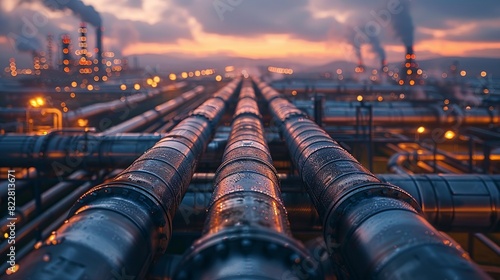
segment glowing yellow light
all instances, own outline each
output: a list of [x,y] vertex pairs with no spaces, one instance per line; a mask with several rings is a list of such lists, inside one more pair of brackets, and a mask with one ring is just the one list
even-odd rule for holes
[[120,87],[121,90],[126,90],[127,88],[128,87],[124,84],[120,85]]
[[487,72],[486,71],[482,71],[481,73],[481,77],[486,77],[487,76]]
[[135,85],[134,83],[134,89],[136,90],[140,90],[141,87],[140,84],[136,83]]
[[36,102],[39,106],[43,106],[45,104],[45,100],[43,98],[39,97],[36,98]]
[[92,91],[94,89],[93,85],[89,84],[87,87],[87,90]]
[[404,83],[404,81],[403,80],[399,80],[399,85],[403,85]]
[[73,91],[71,94],[70,92],[70,96],[71,98],[75,98],[76,96],[76,95]]
[[76,87],[77,86],[77,82],[75,81],[74,80],[71,84],[72,87]]
[[407,71],[407,75],[411,75],[413,73],[411,69],[408,69]]
[[383,100],[383,97],[382,96],[378,96],[377,100],[380,102],[384,101]]
[[195,76],[198,77],[201,75],[201,72],[198,70],[195,71]]
[[175,81],[177,79],[176,74],[172,73],[169,75],[169,79],[173,81]]
[[181,75],[182,78],[184,79],[188,78],[188,73],[186,72],[182,72]]
[[160,81],[160,77],[159,76],[155,76],[154,75],[153,80],[155,83],[159,83]]
[[454,132],[450,130],[448,130],[444,135],[445,138],[449,140],[453,139],[455,136],[455,132]]
[[226,72],[230,72],[234,71],[235,67],[234,69],[234,66],[226,66],[225,69]]
[[102,79],[102,81],[107,81],[108,79],[108,77],[107,76],[103,76]]
[[410,80],[409,82],[410,86],[411,86],[415,85],[415,81],[414,80]]
[[422,75],[423,71],[420,69],[418,69],[417,72],[418,75]]
[[461,76],[464,77],[468,74],[467,73],[465,70],[462,70],[460,73]]
[[298,95],[297,94],[297,91],[295,90],[293,90],[291,94],[294,96]]
[[64,107],[63,109],[63,113],[64,111],[65,113],[69,111],[68,107]]
[[152,85],[153,83],[153,79],[149,78],[146,80],[146,82],[148,85]]
[[357,101],[361,102],[362,100],[363,102],[363,96],[359,95],[357,97]]
[[417,132],[421,134],[422,133],[424,133],[426,129],[424,128],[426,127],[421,126],[419,128],[418,126]]
[[77,122],[80,127],[84,127],[87,126],[88,122],[88,120],[86,119],[78,119]]
[[97,81],[95,82],[99,81],[99,77],[98,76],[94,76],[94,81]]
[[445,105],[447,105],[451,102],[447,99],[445,99],[444,102]]
[[217,75],[215,78],[215,80],[219,82],[222,81],[222,76],[221,75]]
[[6,231],[6,233],[4,233],[4,237],[6,240],[9,236],[9,235]]
[[443,109],[445,111],[447,111],[449,109],[448,106],[444,106]]
[[32,107],[38,107],[38,105],[35,99],[31,99],[29,102]]

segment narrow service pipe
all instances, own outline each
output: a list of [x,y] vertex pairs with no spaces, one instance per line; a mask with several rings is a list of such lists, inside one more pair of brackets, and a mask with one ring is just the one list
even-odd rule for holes
[[304,263],[311,260],[305,248],[297,241],[292,238],[285,208],[280,198],[280,189],[279,182],[264,135],[264,131],[254,92],[249,81],[245,81],[232,123],[232,131],[223,156],[223,162],[217,170],[214,183],[215,189],[208,208],[208,214],[202,238],[196,241],[184,256],[175,273],[174,279],[286,279],[297,278],[296,268],[309,279],[322,279],[317,271]]
[[196,166],[196,162],[206,146],[216,125],[222,116],[228,101],[232,96],[239,82],[236,78],[195,110],[152,148],[139,158],[129,167],[111,181],[95,187],[80,198],[70,211],[68,221],[62,226],[39,248],[33,251],[21,261],[19,271],[14,275],[20,279],[112,279],[117,274],[140,279],[144,277],[152,260],[164,252],[170,240],[172,230],[171,225],[172,218],[184,194]]
[[418,204],[412,196],[400,188],[383,182],[364,167],[325,132],[293,105],[265,83],[258,82],[259,89],[269,104],[269,108],[287,144],[292,159],[323,222],[325,239],[329,252],[334,256],[338,256],[352,278],[367,279],[441,279],[445,278],[462,279],[490,279],[487,275],[473,262],[454,240],[442,234],[424,219]]

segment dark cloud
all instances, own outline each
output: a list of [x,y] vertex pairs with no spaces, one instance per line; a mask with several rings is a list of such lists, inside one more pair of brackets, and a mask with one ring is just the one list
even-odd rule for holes
[[115,15],[107,13],[103,14],[105,30],[105,36],[113,37],[119,42],[119,46],[114,46],[123,48],[130,44],[138,42],[153,43],[172,43],[181,38],[188,39],[192,38],[191,32],[186,20],[172,11],[166,11],[162,17],[162,20],[154,24],[150,24],[146,22],[129,20],[118,19]]
[[226,0],[217,0],[213,1],[199,0],[174,0],[175,3],[184,8],[201,24],[206,32],[228,35],[243,36],[255,36],[263,34],[289,34],[296,38],[314,41],[322,41],[327,39],[328,32],[333,28],[338,28],[339,26],[333,18],[314,18],[308,6],[309,0],[276,0],[272,1],[262,0],[234,0],[230,1]]

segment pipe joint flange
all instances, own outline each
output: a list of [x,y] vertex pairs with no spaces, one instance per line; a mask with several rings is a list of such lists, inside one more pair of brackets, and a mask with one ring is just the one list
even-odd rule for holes
[[406,203],[413,208],[414,211],[423,216],[423,212],[417,201],[408,193],[404,190],[398,187],[388,183],[381,183],[370,182],[359,184],[352,188],[341,196],[340,198],[333,201],[328,207],[328,211],[324,218],[323,225],[325,225],[324,232],[325,241],[332,242],[328,246],[333,249],[340,247],[340,244],[337,243],[337,226],[341,217],[345,214],[346,210],[351,206],[364,199],[372,197],[381,197],[392,198]]
[[[233,279],[250,275],[263,277],[262,273],[278,273],[278,279],[322,279],[323,272],[317,260],[311,257],[307,250],[297,241],[285,235],[272,231],[247,227],[240,227],[224,230],[215,234],[205,236],[195,242],[185,254],[177,268],[173,279],[183,280],[190,279],[201,279],[204,273],[212,273],[226,270],[227,259],[231,261],[232,272],[223,272],[225,277]],[[249,259],[254,260],[261,265],[251,268],[251,270],[243,271],[233,268],[246,268]],[[273,266],[272,272],[257,268],[267,264]],[[265,275],[274,279],[277,275]],[[210,279],[212,275],[204,275]]]

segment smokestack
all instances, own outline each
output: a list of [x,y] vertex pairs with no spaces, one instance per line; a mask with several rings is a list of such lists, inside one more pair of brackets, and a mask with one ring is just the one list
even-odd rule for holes
[[355,69],[355,73],[363,73],[365,71],[365,67],[361,58],[360,56],[358,59],[358,64]]
[[381,69],[383,73],[387,73],[389,69],[388,68],[387,62],[386,59],[382,59],[381,62]]
[[414,53],[413,46],[408,46],[406,47],[405,64],[405,68],[409,69],[410,68],[415,68],[416,66],[415,59],[416,57]]

